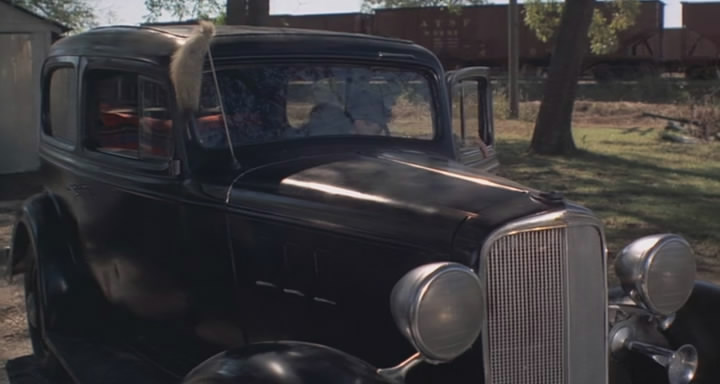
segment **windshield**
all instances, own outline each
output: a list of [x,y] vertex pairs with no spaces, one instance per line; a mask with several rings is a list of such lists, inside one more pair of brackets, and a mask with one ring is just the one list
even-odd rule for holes
[[[421,73],[402,69],[392,69],[383,67],[297,64],[293,65],[268,65],[217,70],[218,83],[233,146],[324,136],[383,136],[430,140],[434,137],[434,106],[428,81]],[[202,146],[208,148],[228,148],[227,139],[212,73],[204,74],[201,92],[200,112],[194,125],[195,135]]]

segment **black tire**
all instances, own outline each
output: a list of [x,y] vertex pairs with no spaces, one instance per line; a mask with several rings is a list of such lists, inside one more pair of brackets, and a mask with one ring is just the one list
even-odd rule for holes
[[55,380],[59,383],[64,383],[67,379],[67,375],[59,361],[48,347],[44,339],[44,335],[46,331],[45,315],[42,304],[44,300],[40,283],[41,281],[35,255],[31,245],[29,245],[25,256],[28,261],[28,268],[24,278],[25,299],[27,319],[29,335],[35,359],[42,369],[45,376]]

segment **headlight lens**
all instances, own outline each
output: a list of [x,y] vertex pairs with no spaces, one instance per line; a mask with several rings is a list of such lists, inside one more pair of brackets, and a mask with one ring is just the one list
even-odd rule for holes
[[623,287],[633,298],[641,300],[654,314],[669,315],[679,310],[686,303],[693,289],[696,275],[696,265],[692,250],[688,243],[680,236],[667,234],[644,237],[633,242],[622,250],[615,261],[616,272],[622,283]]
[[484,315],[483,292],[479,277],[470,269],[457,263],[435,263],[419,267],[406,274],[396,285],[392,292],[391,301],[393,316],[400,329],[427,361],[435,362],[446,362],[458,357],[472,346],[478,337],[482,328]]

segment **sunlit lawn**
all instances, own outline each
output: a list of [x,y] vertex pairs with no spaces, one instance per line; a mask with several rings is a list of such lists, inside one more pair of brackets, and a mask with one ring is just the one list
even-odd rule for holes
[[571,199],[591,208],[605,223],[611,257],[633,238],[653,233],[670,232],[685,236],[691,243],[697,255],[700,277],[720,282],[720,143],[689,145],[663,142],[658,139],[660,127],[617,128],[598,125],[579,125],[574,128],[575,141],[581,151],[576,157],[566,158],[529,155],[527,151],[532,130],[532,123],[500,121],[496,130],[498,137],[497,144],[504,176],[540,189],[562,191]]

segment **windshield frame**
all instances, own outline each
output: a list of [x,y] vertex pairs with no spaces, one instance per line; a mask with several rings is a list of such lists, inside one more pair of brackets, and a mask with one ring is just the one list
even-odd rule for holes
[[[418,147],[438,151],[438,147],[445,139],[447,127],[443,124],[445,112],[443,104],[446,99],[443,92],[445,88],[437,69],[431,66],[420,63],[408,63],[407,61],[377,60],[362,58],[312,57],[295,57],[259,59],[255,58],[242,59],[237,57],[230,60],[215,60],[215,70],[219,72],[227,70],[257,67],[265,65],[280,66],[320,65],[324,66],[381,68],[385,68],[389,71],[397,71],[414,72],[423,78],[426,82],[429,97],[428,104],[431,108],[432,138],[417,138],[397,136],[365,135],[324,135],[290,138],[260,142],[240,143],[233,142],[232,147],[239,153],[257,148],[284,146],[303,146],[315,143],[357,145],[381,145],[385,144],[396,146],[404,144],[414,148]],[[198,118],[196,114],[188,122],[187,136],[194,146],[208,152],[229,151],[229,147],[209,147],[202,145],[197,135],[197,128]],[[207,62],[203,72],[203,76],[213,73]]]

